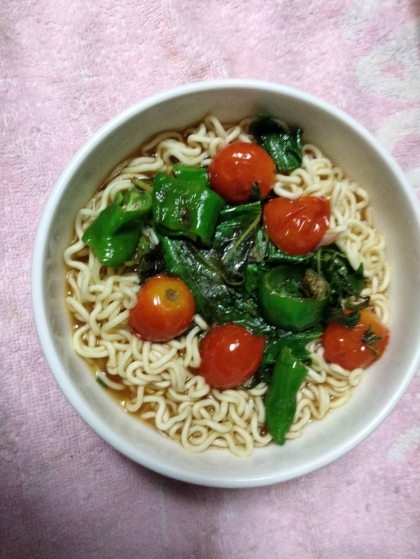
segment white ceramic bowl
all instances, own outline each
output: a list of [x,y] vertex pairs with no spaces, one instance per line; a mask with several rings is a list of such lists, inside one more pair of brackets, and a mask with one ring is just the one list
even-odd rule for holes
[[[41,220],[34,249],[32,275],[32,292],[35,320],[42,347],[51,370],[63,392],[79,414],[101,437],[126,456],[157,472],[181,480],[203,485],[223,487],[248,487],[272,484],[305,474],[333,461],[355,447],[383,421],[400,399],[418,367],[420,348],[420,277],[418,264],[420,260],[420,231],[416,200],[400,168],[371,135],[350,117],[320,100],[290,88],[263,82],[228,80],[192,84],[174,89],[145,100],[125,111],[103,127],[83,146],[65,170],[52,191]],[[97,384],[88,368],[72,349],[70,320],[64,303],[65,272],[62,255],[69,241],[74,217],[114,167],[148,138],[163,130],[184,128],[211,113],[230,123],[262,111],[270,113],[292,124],[303,128],[305,137],[318,145],[355,180],[369,191],[379,230],[386,234],[387,255],[392,267],[390,345],[383,358],[368,370],[349,403],[329,414],[324,420],[307,425],[301,438],[282,447],[274,445],[255,450],[249,458],[237,458],[223,450],[209,450],[201,454],[190,454],[176,443],[164,437],[128,414]]]

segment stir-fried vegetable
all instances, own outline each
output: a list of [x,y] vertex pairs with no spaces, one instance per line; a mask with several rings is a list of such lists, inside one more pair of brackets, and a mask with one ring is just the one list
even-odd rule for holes
[[298,359],[294,357],[290,348],[286,347],[282,350],[276,362],[273,374],[267,394],[265,403],[266,413],[266,423],[268,428],[276,443],[282,445],[285,441],[285,436],[294,418],[296,410],[296,395],[307,373],[306,368]]
[[302,130],[298,128],[291,131],[286,130],[269,115],[260,115],[250,126],[250,131],[257,143],[267,151],[274,161],[279,172],[291,171],[300,167],[302,163]]
[[124,192],[118,192],[113,202],[102,211],[94,222],[85,232],[82,239],[87,245],[91,247],[101,263],[112,268],[118,267],[133,257],[141,234],[141,228],[151,213],[152,205],[152,197],[150,193],[144,192],[137,188],[133,188]]
[[196,173],[183,170],[178,174],[179,178],[175,178],[159,172],[154,179],[152,208],[154,224],[159,232],[167,235],[187,237],[194,241],[199,241],[206,246],[210,245],[221,209],[225,205],[223,199],[210,189],[204,182],[201,170]]

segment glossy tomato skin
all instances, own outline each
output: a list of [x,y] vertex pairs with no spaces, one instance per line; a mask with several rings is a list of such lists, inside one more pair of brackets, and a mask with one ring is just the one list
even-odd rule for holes
[[274,162],[265,150],[256,144],[251,144],[243,142],[237,142],[227,146],[216,154],[209,165],[208,172],[209,179],[212,189],[222,197],[229,204],[244,204],[249,202],[253,184],[259,184],[261,199],[265,199],[268,195],[275,182],[276,176],[276,167]]
[[[324,356],[327,362],[335,363],[348,370],[353,370],[357,368],[366,368],[382,355],[389,341],[389,331],[372,311],[365,309],[361,311],[360,322],[351,330],[342,325],[336,323],[332,323],[327,326],[323,334]],[[369,326],[376,335],[382,338],[377,342],[373,346],[378,353],[378,355],[364,343],[362,339],[366,331]]]
[[305,254],[315,248],[319,243],[328,229],[330,214],[329,201],[322,197],[306,196],[295,200],[280,197],[272,199],[264,206],[264,222],[267,233],[274,244],[283,251],[293,255]]
[[168,341],[182,334],[190,323],[195,313],[195,301],[190,291],[184,281],[178,278],[162,274],[153,277],[142,285],[139,292],[136,307],[129,312],[129,326],[141,339],[156,342],[163,342]]
[[243,383],[255,373],[262,360],[265,344],[265,336],[255,336],[243,327],[231,323],[227,323],[213,328],[206,334],[201,343],[200,348],[201,362],[199,374],[205,378],[207,382],[212,388],[223,389],[233,388]]

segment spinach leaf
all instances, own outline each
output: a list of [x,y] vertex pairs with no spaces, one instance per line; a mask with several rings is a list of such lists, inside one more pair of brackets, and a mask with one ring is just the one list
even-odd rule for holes
[[359,297],[364,285],[363,267],[362,263],[356,271],[355,271],[350,264],[345,254],[335,245],[328,245],[330,246],[321,247],[317,250],[314,256],[313,268],[329,282],[331,290],[331,306],[341,306],[341,300],[350,297]]
[[285,347],[289,347],[292,351],[294,356],[305,364],[310,364],[310,353],[306,348],[307,344],[322,336],[323,328],[318,327],[299,332],[287,332],[278,330],[273,334],[269,335],[266,339],[266,344],[263,359],[257,372],[254,376],[252,382],[252,387],[261,382],[270,383],[274,365],[281,351]]
[[205,252],[199,249],[189,241],[178,240],[163,236],[162,235],[161,240],[165,260],[169,272],[174,275],[180,278],[186,283],[193,295],[196,305],[197,312],[202,315],[204,319],[210,322],[214,321],[218,322],[222,316],[220,306],[221,302],[225,301],[230,295],[229,289],[225,284],[223,280],[223,270],[211,259],[207,258]]
[[246,294],[245,290],[235,288],[225,283],[223,264],[214,252],[203,248],[199,249],[190,241],[161,236],[161,241],[165,260],[168,272],[180,278],[187,284],[195,300],[197,312],[209,323],[221,323],[232,322],[248,329],[256,335],[274,335],[277,329],[264,321],[260,316],[256,302]]
[[246,269],[245,283],[244,286],[245,291],[249,296],[256,297],[257,295],[259,284],[262,278],[271,268],[269,265],[264,262],[259,263],[253,263],[248,265]]
[[266,262],[273,265],[284,264],[298,264],[311,263],[313,258],[313,254],[293,255],[288,254],[276,247],[273,242],[269,238],[265,228],[261,225],[259,225],[256,231],[255,242],[250,253],[250,262],[260,262],[264,260]]
[[298,128],[292,131],[288,132],[274,120],[271,116],[261,114],[257,119],[250,124],[250,131],[257,143],[267,151],[274,161],[279,172],[291,171],[300,167],[302,163],[302,130]]
[[216,228],[213,246],[220,256],[224,269],[224,273],[227,283],[234,285],[239,285],[243,283],[245,279],[245,273],[250,251],[254,245],[255,233],[260,221],[262,209],[260,201],[248,204],[229,207],[221,211],[218,224]]
[[137,267],[137,272],[140,284],[142,284],[149,279],[157,274],[164,273],[167,271],[161,243],[156,244],[152,243],[147,235],[143,232],[140,238],[137,249],[137,256],[139,259]]
[[327,323],[335,323],[340,324],[352,330],[360,320],[360,312],[356,310],[356,311],[349,313],[345,313],[341,307],[334,308],[330,308],[327,314],[326,319]]
[[377,335],[373,330],[371,326],[369,325],[364,333],[362,338],[362,342],[374,352],[375,358],[379,357],[380,352],[374,347],[374,345],[382,340],[382,337]]
[[267,248],[268,242],[271,242],[268,237],[263,226],[261,225],[257,227],[253,246],[250,252],[250,262],[262,262],[265,258],[267,252]]
[[346,301],[345,306],[345,308],[352,310],[361,310],[369,307],[370,299],[370,297],[365,297],[360,301],[356,302],[350,301]]

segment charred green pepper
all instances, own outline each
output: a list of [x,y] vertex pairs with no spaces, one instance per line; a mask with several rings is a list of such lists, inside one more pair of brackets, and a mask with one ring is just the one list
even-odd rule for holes
[[266,424],[270,433],[277,444],[282,445],[285,443],[285,436],[293,422],[296,411],[296,398],[298,390],[306,376],[307,371],[304,365],[297,359],[293,355],[292,350],[288,347],[284,347],[281,352],[276,361],[270,384],[265,398]]
[[263,276],[259,286],[259,302],[262,316],[268,323],[287,330],[298,331],[306,329],[316,325],[322,320],[328,303],[329,293],[329,284],[312,270],[306,270],[300,266],[280,265]]
[[199,168],[193,167],[183,164],[175,164],[172,166],[172,170],[176,178],[189,182],[196,185],[200,185],[209,187],[208,173],[206,168]]
[[225,205],[223,199],[209,188],[206,175],[204,178],[202,169],[191,168],[187,171],[184,166],[177,166],[182,168],[178,173],[178,177],[171,177],[162,173],[158,173],[154,180],[152,210],[155,224],[158,231],[164,235],[186,237],[194,241],[198,241],[209,247],[213,237],[220,211]]
[[102,210],[94,222],[85,232],[82,239],[92,250],[102,264],[111,268],[115,268],[130,260],[134,255],[138,244],[143,224],[151,212],[152,204],[152,195],[137,188],[133,188],[126,191],[117,193],[114,202]]

